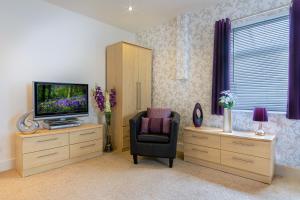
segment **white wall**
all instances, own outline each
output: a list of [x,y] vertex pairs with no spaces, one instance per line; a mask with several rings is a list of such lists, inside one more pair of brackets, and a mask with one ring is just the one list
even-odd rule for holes
[[[16,130],[16,122],[19,116],[32,109],[32,97],[31,84],[32,80],[47,81],[74,82],[87,83],[92,87],[97,83],[104,87],[105,85],[105,47],[120,40],[133,41],[135,38],[134,34],[119,29],[99,22],[89,18],[55,6],[41,0],[0,0],[0,172],[13,167],[15,152],[14,134]],[[89,121],[97,121],[96,113],[91,109]]]

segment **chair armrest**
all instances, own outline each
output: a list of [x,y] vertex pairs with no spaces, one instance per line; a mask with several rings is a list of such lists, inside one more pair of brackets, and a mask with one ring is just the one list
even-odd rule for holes
[[147,114],[147,111],[143,111],[139,113],[132,118],[131,118],[129,122],[130,126],[130,142],[131,152],[136,148],[137,138],[137,136],[140,131],[141,124],[142,118],[143,116],[144,118]]
[[133,132],[135,135],[138,135],[136,134],[140,132],[141,122],[142,117],[145,117],[147,113],[147,111],[143,111],[139,113],[132,118],[131,118],[129,122],[130,124],[130,132],[134,131]]
[[170,143],[175,150],[176,150],[177,145],[177,141],[179,129],[180,121],[180,115],[176,112],[172,112],[171,128],[170,137]]

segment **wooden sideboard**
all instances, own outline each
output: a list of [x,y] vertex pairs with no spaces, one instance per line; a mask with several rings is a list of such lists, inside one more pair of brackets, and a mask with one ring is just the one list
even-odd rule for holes
[[20,175],[24,177],[56,168],[69,164],[91,158],[101,155],[103,151],[103,129],[102,125],[92,124],[84,124],[78,127],[52,130],[45,130],[47,129],[39,130],[33,134],[27,134],[17,133],[16,142],[16,168]]
[[184,130],[184,160],[190,162],[211,168],[219,170],[255,180],[270,184],[272,180],[274,172],[274,159],[275,143],[276,139],[274,135],[257,136],[254,132],[244,132],[234,131],[231,133],[225,133],[222,129],[206,127],[197,128],[193,127],[186,127]]

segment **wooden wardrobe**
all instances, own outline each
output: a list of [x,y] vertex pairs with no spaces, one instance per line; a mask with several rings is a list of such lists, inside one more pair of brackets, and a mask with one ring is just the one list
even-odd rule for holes
[[119,151],[125,151],[129,149],[130,145],[130,133],[129,120],[139,112],[147,109],[147,107],[151,107],[151,103],[152,61],[152,50],[150,49],[125,42],[120,42],[107,47],[106,52],[106,84],[107,90],[114,88],[116,89],[117,97],[117,105],[113,109],[112,126],[111,124],[112,141],[113,149]]

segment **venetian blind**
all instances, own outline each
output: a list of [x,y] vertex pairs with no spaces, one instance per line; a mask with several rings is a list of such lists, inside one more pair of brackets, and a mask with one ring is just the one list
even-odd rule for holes
[[233,29],[232,42],[232,59],[231,80],[231,90],[236,95],[237,101],[235,108],[237,110],[251,110],[255,107],[264,106],[270,111],[274,111],[285,112],[287,103],[288,75],[288,63],[289,41],[289,20],[288,16],[285,16],[241,27],[235,28]]

